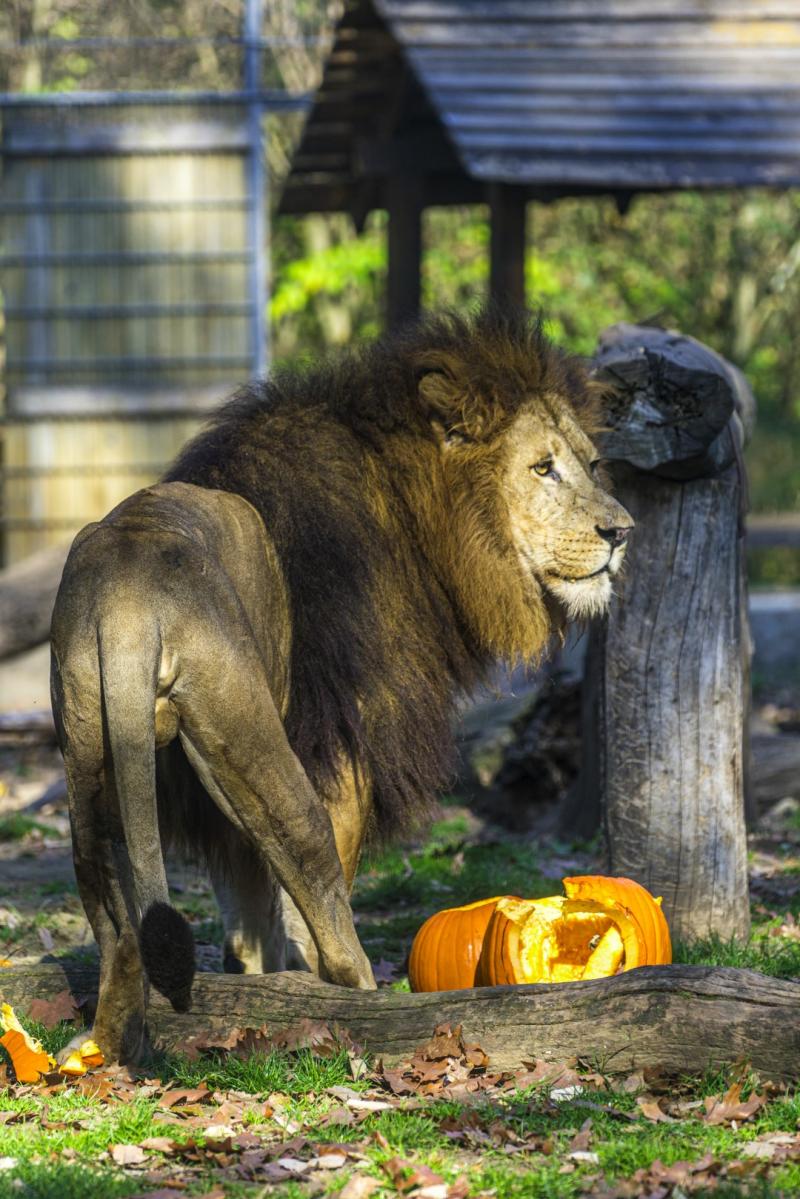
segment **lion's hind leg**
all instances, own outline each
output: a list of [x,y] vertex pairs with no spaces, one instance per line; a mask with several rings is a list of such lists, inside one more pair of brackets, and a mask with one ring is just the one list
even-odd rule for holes
[[[253,638],[226,639],[218,608],[192,639],[196,649],[183,655],[180,680],[172,694],[180,715],[180,738],[187,756],[206,790],[249,845],[265,871],[271,871],[290,895],[310,930],[319,954],[321,971],[332,981],[351,987],[374,988],[372,970],[355,933],[347,887],[336,848],[330,817],[290,746],[272,697],[263,659]],[[242,627],[239,613],[230,627]]]
[[259,974],[287,970],[286,943],[281,915],[281,889],[271,869],[267,870],[241,835],[231,829],[223,863],[213,861],[208,864],[224,927],[223,968],[226,973]]
[[[51,677],[56,724],[65,764],[75,871],[79,894],[101,954],[99,994],[92,1034],[109,1060],[136,1061],[145,1047],[145,987],[137,933],[130,914],[134,911],[129,862],[119,847],[124,844],[113,785],[104,764],[100,687],[96,664],[80,672],[80,706],[75,694],[65,696],[61,670],[54,655]],[[76,1044],[86,1038],[85,1031],[75,1037]]]

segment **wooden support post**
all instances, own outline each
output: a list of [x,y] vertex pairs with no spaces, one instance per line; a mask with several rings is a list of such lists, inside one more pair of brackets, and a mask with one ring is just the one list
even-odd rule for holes
[[388,243],[388,270],[386,307],[387,325],[390,329],[416,317],[420,311],[421,284],[423,187],[421,177],[413,175],[394,175],[389,177],[387,184],[387,206],[389,214]]
[[490,298],[494,303],[512,308],[525,306],[525,262],[527,195],[524,188],[510,184],[495,183],[489,186],[490,228]]
[[585,730],[583,796],[600,797],[605,819],[611,873],[634,877],[663,900],[674,939],[745,937],[750,929],[744,808],[746,723],[750,644],[747,616],[743,531],[747,487],[740,453],[754,416],[754,401],[741,374],[712,351],[693,340],[659,330],[620,325],[603,334],[596,360],[596,375],[614,386],[601,453],[612,464],[616,494],[637,521],[623,578],[617,583],[608,622],[594,633],[587,677],[589,725]]

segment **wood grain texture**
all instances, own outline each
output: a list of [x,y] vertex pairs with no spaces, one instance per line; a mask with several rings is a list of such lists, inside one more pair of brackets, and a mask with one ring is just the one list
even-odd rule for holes
[[617,586],[605,634],[603,678],[605,811],[611,873],[632,876],[663,900],[674,938],[745,936],[750,928],[744,816],[744,709],[740,577],[743,544],[739,536],[740,482],[735,465],[718,478],[681,483],[626,473],[616,492],[637,523],[624,578]]
[[653,471],[677,479],[695,478],[718,473],[737,459],[738,450],[749,440],[755,420],[755,399],[742,373],[709,347],[691,337],[670,330],[632,325],[622,322],[602,332],[594,360],[594,375],[613,389],[608,412],[609,432],[603,437],[603,454],[609,460],[626,462],[642,471]]
[[[152,1036],[177,1050],[191,1034],[265,1024],[277,1032],[305,1017],[345,1027],[357,1041],[387,1060],[398,1060],[424,1042],[438,1023],[462,1024],[466,1040],[480,1042],[495,1068],[506,1069],[538,1057],[554,1061],[576,1056],[616,1073],[658,1064],[673,1070],[703,1070],[705,1066],[729,1063],[744,1055],[766,1077],[791,1079],[800,1076],[800,984],[766,977],[753,971],[691,966],[641,968],[612,978],[572,984],[483,988],[470,991],[420,994],[351,991],[323,983],[306,974],[290,973],[259,976],[197,975],[192,1013],[175,1014],[164,999],[153,993],[149,1007]],[[23,1013],[33,997],[51,998],[69,985],[76,998],[96,993],[97,973],[94,969],[41,965],[0,971],[0,996]]]

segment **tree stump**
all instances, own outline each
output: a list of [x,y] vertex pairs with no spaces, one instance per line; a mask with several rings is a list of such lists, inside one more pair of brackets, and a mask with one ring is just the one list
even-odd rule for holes
[[744,567],[743,519],[747,498],[741,451],[754,419],[754,399],[739,371],[692,338],[654,329],[618,324],[603,334],[595,361],[596,377],[614,387],[601,452],[612,468],[616,493],[636,521],[623,577],[618,581],[607,624],[590,632],[581,791],[586,807],[604,812],[610,873],[634,877],[662,899],[675,940],[710,936],[745,938],[750,929],[744,803],[750,650]]

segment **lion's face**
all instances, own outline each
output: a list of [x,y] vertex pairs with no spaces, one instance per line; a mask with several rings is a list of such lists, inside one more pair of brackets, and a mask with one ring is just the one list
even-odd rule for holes
[[507,503],[512,540],[523,569],[563,605],[569,618],[587,618],[604,612],[611,597],[611,581],[621,567],[633,521],[625,509],[609,495],[595,476],[598,464],[597,451],[566,406],[551,401],[543,410],[522,409],[505,435],[503,492]]

